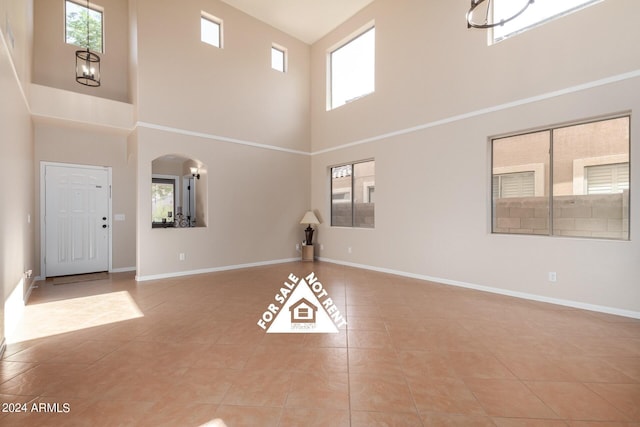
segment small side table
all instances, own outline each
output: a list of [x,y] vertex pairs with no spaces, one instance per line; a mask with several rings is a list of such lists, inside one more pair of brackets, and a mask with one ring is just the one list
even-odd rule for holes
[[312,245],[302,245],[302,261],[314,261],[314,246]]

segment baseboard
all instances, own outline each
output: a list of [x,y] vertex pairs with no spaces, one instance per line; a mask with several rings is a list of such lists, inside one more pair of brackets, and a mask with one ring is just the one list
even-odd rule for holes
[[226,266],[184,271],[142,276],[136,275],[135,280],[139,282],[146,281],[163,279],[194,275],[216,272],[232,270],[255,267],[272,265],[298,261],[299,257],[292,258],[251,263]]
[[136,271],[136,267],[134,266],[132,267],[114,268],[113,268],[108,272],[111,273],[118,273],[127,272]]
[[28,280],[28,286],[26,291],[24,295],[24,301],[25,305],[26,305],[32,292],[32,291],[35,287],[35,283],[37,278],[31,278],[25,279]]
[[636,311],[620,309],[612,307],[591,304],[574,301],[547,297],[538,295],[498,288],[491,287],[465,282],[436,277],[405,272],[396,270],[349,262],[320,257],[318,260],[331,263],[374,271],[443,284],[514,297],[524,299],[547,303],[574,308],[615,315],[636,319],[640,319],[640,312]]
[[[131,266],[133,267],[113,268],[108,272],[111,273],[116,273],[129,272],[136,271],[136,266]],[[33,281],[42,281],[46,280],[46,277],[40,276],[36,276]]]

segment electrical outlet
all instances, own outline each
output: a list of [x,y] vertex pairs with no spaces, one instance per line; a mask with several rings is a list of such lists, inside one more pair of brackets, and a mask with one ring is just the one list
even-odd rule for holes
[[556,282],[557,280],[557,276],[556,272],[549,272],[548,275],[548,280],[551,282]]

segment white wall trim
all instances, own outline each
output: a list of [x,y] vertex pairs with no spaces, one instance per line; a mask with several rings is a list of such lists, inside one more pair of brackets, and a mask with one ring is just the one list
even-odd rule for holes
[[28,286],[23,298],[25,305],[26,305],[30,297],[33,290],[33,289],[37,288],[36,283],[36,278],[31,277],[27,279],[27,282]]
[[5,320],[3,335],[6,338],[11,341],[12,337],[22,321],[22,319],[26,304],[25,293],[25,288],[26,284],[25,281],[26,277],[23,276],[15,286],[9,295],[4,300],[3,305]]
[[96,129],[102,129],[119,134],[127,135],[134,131],[136,127],[129,127],[110,125],[94,121],[82,120],[57,116],[41,113],[31,111],[31,116],[35,123],[60,122],[65,124],[69,124],[85,126]]
[[591,89],[610,84],[640,77],[640,70],[635,70],[629,72],[620,74],[546,93],[501,104],[453,116],[411,127],[390,132],[344,144],[334,147],[312,152],[311,156],[323,154],[348,148],[412,133],[439,126],[517,107],[569,94]]
[[406,272],[390,269],[320,257],[318,260],[335,264],[385,273],[442,284],[466,288],[486,292],[530,300],[597,312],[621,316],[631,318],[640,319],[640,312],[612,307],[597,305],[575,301],[548,297],[539,295],[486,286],[442,278]]
[[291,262],[298,261],[299,257],[284,259],[259,262],[243,264],[225,266],[194,270],[175,272],[152,275],[142,276],[136,275],[135,280],[139,282],[146,281],[163,279],[202,274],[224,271],[255,267],[273,265]]
[[136,123],[136,127],[139,127],[151,129],[183,135],[219,141],[265,149],[301,155],[310,156],[309,152],[291,149],[270,145],[244,140],[217,135],[172,127],[139,121]]
[[113,268],[112,267],[109,271],[109,273],[122,273],[127,272],[136,271],[136,267],[134,266],[130,266],[132,267]]
[[[203,132],[195,131],[140,121],[136,122],[132,128],[102,124],[94,122],[58,117],[46,114],[32,112],[29,103],[19,79],[10,55],[8,56],[16,79],[28,110],[35,119],[50,119],[89,125],[98,125],[107,129],[129,133],[140,127],[189,136],[248,146],[258,148],[307,156],[314,156],[395,137],[484,115],[557,97],[640,77],[640,69],[620,74],[546,93],[456,115],[414,126],[358,140],[318,151],[302,151],[234,138]],[[4,44],[4,36],[0,37]]]

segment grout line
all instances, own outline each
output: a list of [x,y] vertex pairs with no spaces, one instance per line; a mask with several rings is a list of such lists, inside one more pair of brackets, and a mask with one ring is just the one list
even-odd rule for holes
[[344,279],[344,274],[342,277],[341,284],[343,288],[344,300],[344,305],[345,317],[348,321],[346,326],[344,330],[345,335],[346,357],[347,386],[348,400],[349,422],[349,426],[352,426],[353,422],[352,417],[353,412],[352,410],[351,387],[350,359],[349,332],[349,321],[350,321],[348,309],[349,305],[347,299],[347,286]]

